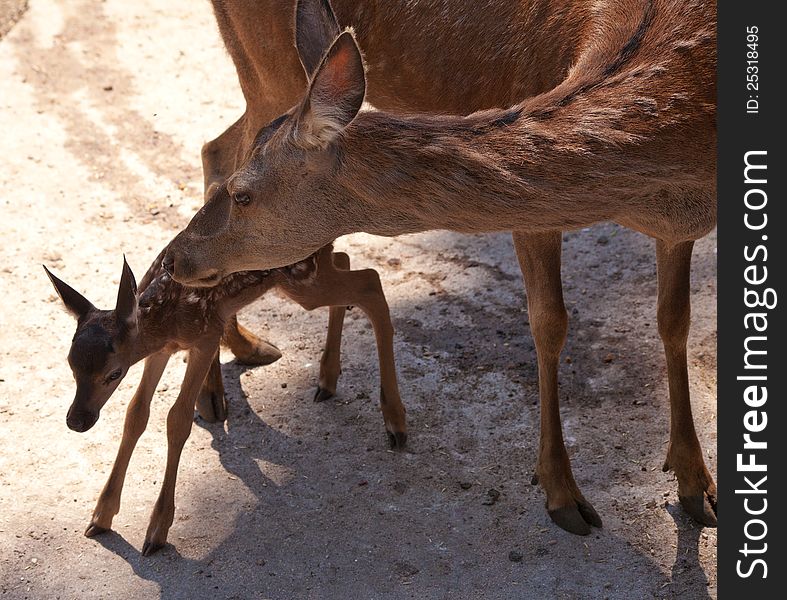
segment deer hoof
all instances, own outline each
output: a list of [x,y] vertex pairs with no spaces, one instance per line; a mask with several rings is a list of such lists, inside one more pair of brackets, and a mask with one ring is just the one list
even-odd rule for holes
[[222,422],[226,420],[227,416],[227,408],[226,401],[223,395],[203,389],[200,393],[197,400],[196,405],[200,417],[207,422],[211,423]]
[[154,554],[160,550],[165,546],[165,543],[157,543],[150,541],[146,540],[143,545],[142,552],[142,556],[150,556]]
[[314,402],[322,402],[327,400],[333,397],[335,393],[325,388],[318,387],[315,393],[314,398]]
[[707,527],[717,527],[717,505],[715,496],[706,493],[700,495],[684,496],[679,496],[679,500],[684,510],[697,522]]
[[403,450],[406,444],[407,438],[407,432],[393,432],[387,431],[390,447],[393,450]]
[[275,346],[263,340],[259,340],[248,353],[235,354],[238,362],[245,365],[262,366],[272,364],[282,357],[281,351]]
[[578,501],[574,506],[568,506],[548,511],[553,522],[563,529],[571,533],[578,535],[589,535],[591,532],[591,525],[600,528],[602,527],[602,522],[600,517],[593,507],[587,502]]
[[91,538],[103,533],[105,533],[111,529],[103,527],[91,522],[85,531],[84,534],[86,537]]

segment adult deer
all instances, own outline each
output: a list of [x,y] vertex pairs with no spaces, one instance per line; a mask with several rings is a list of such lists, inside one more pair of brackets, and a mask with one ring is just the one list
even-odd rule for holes
[[[482,7],[456,2],[444,13],[445,2],[388,3],[352,11],[337,1],[340,21],[358,27],[358,38],[368,50],[366,71],[354,34],[341,31],[327,1],[303,0],[296,9],[296,45],[306,73],[315,73],[301,102],[258,132],[248,158],[226,183],[231,195],[208,203],[171,245],[167,258],[178,281],[199,285],[236,270],[273,267],[298,260],[341,235],[359,231],[388,236],[437,229],[470,232],[512,231],[526,286],[529,316],[538,356],[542,436],[535,476],[546,492],[549,515],[563,528],[583,535],[602,522],[575,483],[563,440],[559,414],[557,366],[568,328],[560,276],[561,231],[612,220],[655,238],[659,279],[658,326],[666,351],[671,411],[671,435],[665,468],[676,472],[681,504],[701,524],[716,525],[716,487],[704,461],[691,414],[686,353],[690,317],[689,280],[692,243],[715,227],[715,3],[638,0],[615,2],[501,2]],[[206,149],[206,178],[225,176],[233,155],[224,145],[231,139],[243,148],[250,140],[248,127],[269,103],[260,87],[269,82],[271,58],[250,47],[261,22],[248,23],[250,5],[242,2],[234,9],[216,4],[219,23],[238,70],[249,107],[242,120]],[[533,93],[537,94],[510,108],[489,110],[464,116],[400,116],[383,112],[358,112],[365,97],[379,107],[456,111],[506,105]],[[291,62],[290,53],[276,59]]]
[[376,270],[349,270],[349,256],[326,247],[313,256],[290,267],[268,271],[239,272],[222,279],[212,288],[188,288],[176,283],[162,267],[163,250],[137,288],[133,273],[125,261],[115,310],[99,310],[81,294],[47,270],[48,275],[68,311],[78,320],[68,359],[78,387],[67,417],[68,428],[84,433],[97,422],[101,410],[133,364],[145,358],[143,375],[127,410],[120,447],[110,475],[100,495],[85,535],[91,537],[109,530],[114,516],[118,513],[125,476],[136,442],[147,426],[150,402],[171,355],[180,350],[188,351],[188,365],[180,390],[167,418],[168,454],[161,492],[153,510],[142,551],[147,556],[164,546],[173,519],[175,483],[182,449],[190,433],[195,401],[202,415],[213,415],[216,421],[227,417],[223,397],[198,395],[205,378],[222,378],[215,366],[226,321],[240,309],[274,287],[308,310],[330,305],[328,336],[320,365],[319,386],[314,400],[324,400],[334,395],[340,370],[340,347],[344,314],[349,303],[359,307],[370,317],[376,335],[380,365],[382,413],[392,447],[403,446],[406,439],[405,411],[399,396],[393,352],[393,327]]

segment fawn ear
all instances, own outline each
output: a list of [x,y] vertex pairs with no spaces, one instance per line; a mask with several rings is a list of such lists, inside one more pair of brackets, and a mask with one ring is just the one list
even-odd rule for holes
[[124,256],[123,267],[119,288],[115,311],[115,317],[119,326],[127,331],[135,328],[137,324],[137,296],[136,298],[137,287],[134,275]]
[[366,88],[365,73],[362,55],[351,30],[345,30],[334,42],[320,64],[310,84],[309,90],[297,119],[295,131],[296,141],[308,148],[327,147],[356,116],[363,103]]
[[296,7],[295,26],[296,47],[307,78],[311,78],[331,44],[341,34],[338,22],[331,6],[329,0],[298,0]]
[[84,317],[87,313],[95,308],[91,302],[74,289],[51,273],[46,266],[43,266],[58,295],[61,299],[69,313],[77,319]]

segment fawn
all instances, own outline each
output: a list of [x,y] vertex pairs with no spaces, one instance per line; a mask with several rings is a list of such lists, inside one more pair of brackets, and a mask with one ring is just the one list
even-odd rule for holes
[[376,338],[380,368],[380,403],[391,447],[402,448],[406,441],[405,409],[400,400],[393,353],[393,329],[378,274],[372,269],[350,271],[349,257],[327,246],[312,256],[292,266],[266,271],[239,272],[222,279],[212,288],[186,288],[172,279],[162,266],[163,251],[149,269],[137,289],[134,276],[125,259],[115,309],[102,311],[44,267],[67,310],[77,319],[77,329],[67,358],[78,388],[66,422],[73,431],[85,432],[95,424],[102,408],[132,365],[144,358],[144,370],[136,392],[128,405],[121,442],[110,476],[99,497],[85,536],[91,537],[109,530],[114,516],[118,513],[125,475],[134,448],[148,421],[150,402],[171,355],[180,350],[188,350],[188,365],[178,396],[167,417],[168,453],[164,481],[150,519],[142,553],[148,556],[164,546],[174,515],[174,493],[179,457],[191,430],[195,401],[203,415],[222,420],[227,416],[223,395],[200,396],[200,389],[206,377],[222,377],[219,369],[213,367],[226,321],[242,308],[275,287],[307,310],[330,305],[327,341],[320,363],[319,384],[314,401],[324,400],[334,395],[340,371],[340,347],[344,314],[348,306],[359,306],[371,320]]
[[[299,0],[296,9],[296,45],[308,85],[305,94],[295,106],[260,130],[244,160],[225,180],[229,195],[211,199],[174,240],[165,258],[175,279],[187,284],[206,285],[235,270],[274,267],[301,259],[338,236],[360,231],[387,236],[439,229],[470,233],[511,231],[527,290],[528,312],[538,357],[542,436],[535,474],[546,494],[548,513],[560,527],[585,535],[602,521],[576,484],[564,443],[559,413],[558,364],[568,327],[561,282],[561,231],[610,220],[655,238],[658,273],[658,328],[665,349],[671,410],[670,443],[664,469],[675,471],[681,504],[698,522],[716,526],[716,486],[706,466],[693,421],[689,392],[686,346],[690,323],[690,267],[693,242],[711,231],[716,223],[715,106],[715,2],[695,2],[690,12],[676,0],[623,0],[615,3],[573,2],[566,23],[586,22],[574,32],[556,20],[557,34],[547,41],[566,61],[550,78],[554,85],[508,108],[490,109],[463,116],[393,113],[361,110],[367,91],[367,70],[353,31],[341,30],[328,0]],[[408,47],[400,61],[416,72],[417,50]],[[441,26],[413,20],[413,26],[442,34]],[[369,90],[372,100],[386,86],[374,78]],[[466,43],[464,36],[453,34],[450,43]],[[398,11],[405,16],[420,10],[412,7]],[[240,64],[241,81],[251,76]],[[492,32],[468,38],[486,40]],[[487,24],[488,10],[477,18]]]

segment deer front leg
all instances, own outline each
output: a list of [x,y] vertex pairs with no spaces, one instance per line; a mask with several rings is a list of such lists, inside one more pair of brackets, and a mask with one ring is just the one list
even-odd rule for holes
[[220,349],[217,349],[216,354],[211,363],[208,374],[196,400],[196,407],[199,414],[205,421],[210,423],[223,422],[227,417],[227,406],[223,383],[220,360]]
[[258,337],[237,322],[237,316],[233,316],[226,324],[223,336],[224,343],[228,345],[240,363],[258,366],[267,365],[277,361],[282,355],[279,349],[272,344]]
[[664,471],[673,470],[678,480],[678,492],[680,501],[685,510],[701,524],[712,527],[717,526],[716,507],[716,485],[705,464],[693,421],[689,389],[686,346],[690,325],[690,267],[693,242],[686,242],[671,246],[659,240],[657,246],[658,290],[658,326],[665,350],[668,373],[671,421],[670,440]]
[[[247,128],[247,118],[245,113],[241,118],[215,139],[203,145],[201,153],[203,169],[205,201],[207,202],[215,191],[237,167],[239,150],[243,145],[244,132]],[[237,319],[234,315],[228,322],[225,328],[223,340],[230,348],[240,362],[251,365],[267,365],[281,358],[281,353],[275,346],[259,338],[238,323]]]
[[97,501],[90,523],[85,532],[85,536],[91,537],[110,530],[113,518],[119,511],[122,490],[127,469],[137,441],[146,428],[148,422],[150,403],[170,356],[168,353],[158,353],[148,357],[145,361],[142,377],[137,389],[127,408],[122,437],[117,456],[110,475]]
[[168,446],[166,468],[161,490],[153,510],[142,551],[143,556],[150,556],[165,545],[169,529],[174,519],[174,497],[178,466],[183,447],[190,434],[193,418],[193,411],[196,399],[217,350],[217,344],[208,344],[202,347],[195,347],[190,350],[188,364],[178,397],[169,412],[167,420],[167,440]]
[[537,353],[541,412],[539,453],[534,481],[540,483],[547,496],[546,507],[551,518],[560,527],[572,533],[586,535],[591,531],[590,525],[601,527],[601,520],[592,506],[584,497],[575,482],[563,438],[559,409],[558,384],[558,363],[567,333],[568,320],[562,294],[561,269],[562,232],[558,231],[535,234],[516,232],[513,238],[526,286],[529,319]]
[[[343,306],[330,306],[329,311],[328,332],[325,346],[320,363],[319,383],[314,398],[317,403],[331,398],[336,392],[338,379],[341,372],[341,343],[344,319],[347,308]],[[350,271],[350,258],[346,253],[336,252],[332,256],[333,264],[338,270]]]

